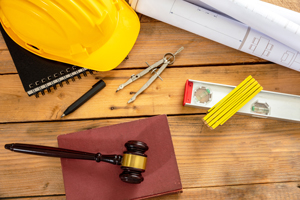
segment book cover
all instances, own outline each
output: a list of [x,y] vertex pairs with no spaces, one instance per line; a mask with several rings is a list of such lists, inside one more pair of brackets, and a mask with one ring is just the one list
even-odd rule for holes
[[141,184],[130,184],[121,181],[119,175],[123,171],[120,166],[114,165],[108,163],[83,160],[67,159],[62,158],[61,161],[65,190],[67,199],[74,200],[80,200],[84,199],[95,200],[114,200],[143,199],[170,193],[181,192],[182,186],[170,132],[167,117],[163,115],[105,127],[102,127],[58,136],[58,147],[94,153],[111,154],[123,155],[123,153],[126,149],[124,145],[128,140],[137,140],[145,142],[150,149],[145,153],[148,157],[145,173],[142,173],[144,180]]

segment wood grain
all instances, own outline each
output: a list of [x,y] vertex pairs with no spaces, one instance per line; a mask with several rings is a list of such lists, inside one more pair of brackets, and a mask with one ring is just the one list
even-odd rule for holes
[[[300,199],[300,194],[299,183],[276,183],[272,184],[258,184],[246,185],[234,186],[216,187],[200,188],[184,189],[182,193],[162,196],[148,199],[151,200],[192,200],[198,198],[205,200],[209,200],[213,199],[224,200],[249,199],[272,200],[283,200],[287,199],[292,200],[296,200]],[[21,198],[15,198],[21,200],[38,200],[36,199],[44,200],[48,200],[52,199],[59,200],[64,200],[66,196],[54,196],[50,197],[43,197]]]
[[263,0],[268,3],[269,3],[282,7],[298,12],[300,12],[300,2],[297,0],[283,0],[285,1],[279,0]]
[[[191,116],[172,116],[168,117],[171,133],[183,186],[185,188],[239,185],[276,182],[299,181],[300,173],[300,148],[299,144],[300,136],[298,132],[300,124],[296,123],[280,122],[275,120],[261,119],[236,115],[225,124],[213,131],[206,127],[201,120],[202,115],[193,115]],[[64,194],[64,189],[61,168],[59,159],[16,153],[0,148],[0,198],[7,197],[35,196]],[[39,123],[28,123],[4,124],[0,125],[0,131],[1,137],[0,146],[9,143],[18,142],[52,146],[57,146],[57,135],[136,120],[128,118],[117,119],[89,120],[65,122]]]
[[249,75],[252,75],[266,90],[300,95],[300,77],[298,72],[273,64],[267,65],[249,65],[206,67],[174,68],[167,68],[162,74],[163,81],[158,79],[142,94],[131,104],[126,103],[147,81],[151,75],[147,75],[116,93],[118,86],[123,83],[133,74],[138,74],[141,70],[115,70],[97,74],[83,78],[79,81],[71,82],[69,86],[66,86],[39,98],[32,97],[28,97],[22,87],[20,79],[17,75],[10,75],[0,76],[0,122],[17,122],[34,121],[61,120],[60,117],[67,107],[70,105],[83,94],[101,77],[108,85],[100,92],[73,113],[62,119],[62,120],[109,117],[118,117],[169,114],[205,113],[205,110],[186,107],[182,107],[185,83],[187,79],[191,79],[230,85],[237,85]]
[[185,189],[182,194],[165,195],[165,196],[149,199],[150,200],[190,200],[194,199],[209,200],[213,199],[224,200],[233,200],[240,199],[238,200],[248,199],[271,200],[278,200],[282,199],[283,200],[287,199],[292,200],[296,200],[300,198],[300,190],[297,183],[277,183],[273,184],[259,184],[249,185],[235,186],[217,187]]
[[[185,80],[191,79],[231,85],[237,85],[249,75],[253,76],[266,90],[300,95],[300,77],[298,72],[286,68],[238,51],[196,35],[139,14],[141,21],[141,30],[137,41],[129,55],[129,59],[112,71],[91,75],[39,98],[29,97],[25,93],[10,55],[2,37],[0,36],[0,170],[0,199],[43,200],[55,199],[60,200],[65,199],[65,195],[61,168],[59,159],[22,154],[8,151],[3,148],[4,144],[18,142],[53,146],[57,146],[57,135],[111,125],[160,114],[169,114],[168,118],[179,169],[184,189],[183,193],[154,198],[150,200],[201,199],[300,199],[300,155],[299,136],[300,124],[266,119],[260,119],[236,115],[223,125],[212,131],[203,124],[201,120],[206,110],[182,107]],[[117,93],[114,92],[120,84],[125,82],[132,74],[138,73],[146,66],[145,61],[151,64],[157,61],[167,52],[175,52],[181,46],[186,47],[176,58],[175,64],[167,68],[162,74],[163,82],[158,80],[131,104],[126,104],[132,95],[149,79],[148,75]],[[74,113],[62,119],[59,118],[64,110],[91,87],[98,79],[102,79],[108,84],[105,88]],[[269,2],[299,12],[300,8],[300,0],[265,0]]]

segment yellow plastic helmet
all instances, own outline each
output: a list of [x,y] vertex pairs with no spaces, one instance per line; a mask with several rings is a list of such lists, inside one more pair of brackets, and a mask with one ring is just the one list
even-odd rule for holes
[[137,38],[140,28],[139,18],[127,3],[123,0],[0,0],[0,18],[4,29],[11,38],[18,44],[27,50],[35,54],[45,58],[87,68],[99,71],[108,71],[118,66],[128,54],[132,48]]

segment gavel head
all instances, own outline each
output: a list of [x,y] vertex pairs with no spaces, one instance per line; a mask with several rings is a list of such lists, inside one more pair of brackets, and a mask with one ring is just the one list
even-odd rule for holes
[[123,157],[121,165],[121,169],[125,170],[118,176],[120,177],[122,181],[129,183],[136,184],[141,183],[144,179],[141,174],[141,173],[145,171],[147,159],[147,155],[143,154],[148,150],[148,147],[146,143],[140,141],[136,141],[132,140],[133,141],[128,141],[125,145],[127,151],[123,152]]

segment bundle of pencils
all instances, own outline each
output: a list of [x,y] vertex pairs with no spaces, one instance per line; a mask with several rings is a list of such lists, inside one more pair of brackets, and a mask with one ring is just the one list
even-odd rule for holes
[[203,118],[204,123],[208,125],[210,128],[215,129],[217,126],[222,125],[231,117],[241,108],[248,102],[263,89],[261,85],[251,76],[249,76],[233,90],[220,101],[218,103],[208,110],[208,114]]

